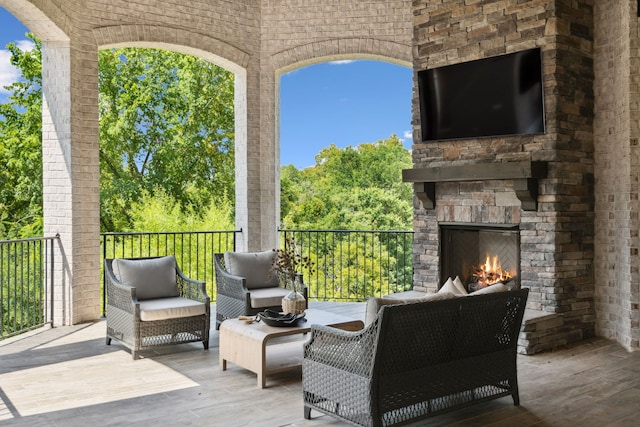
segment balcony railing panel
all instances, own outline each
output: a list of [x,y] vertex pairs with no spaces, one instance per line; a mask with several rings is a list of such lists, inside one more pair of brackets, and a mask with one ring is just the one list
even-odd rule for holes
[[[281,242],[293,236],[303,256],[309,256],[314,261],[314,271],[302,271],[309,290],[310,299],[322,301],[362,301],[371,296],[379,296],[411,289],[413,276],[412,259],[413,231],[303,230],[280,230]],[[53,273],[55,245],[59,245],[59,237],[53,237],[0,241],[0,340],[48,324],[53,324],[55,277]],[[207,283],[207,289],[214,302],[216,296],[213,254],[236,249],[236,236],[241,230],[229,231],[175,232],[105,233],[101,235],[101,269],[104,258],[143,257],[174,255],[186,275]],[[103,313],[104,315],[106,297],[102,286]]]
[[46,266],[54,266],[54,245],[59,243],[59,237],[35,238],[15,240],[0,240],[0,339],[4,339],[15,335],[53,323],[54,296],[53,289],[53,274]]
[[413,241],[413,231],[325,230],[281,230],[281,241],[285,242],[293,238],[302,256],[309,257],[314,263],[314,271],[302,271],[305,282],[309,288],[310,299],[325,301],[362,301],[371,296],[379,296],[411,289],[413,285],[412,249]]
[[[412,255],[413,231],[320,230],[280,230],[281,242],[294,238],[302,255],[311,258],[314,264],[313,270],[302,271],[312,301],[363,301],[372,296],[379,296],[411,289],[413,278]],[[54,245],[59,243],[59,237],[0,241],[0,339],[51,323],[53,318],[54,289],[60,288],[53,283]],[[205,282],[213,302],[216,298],[214,254],[236,249],[236,234],[243,230],[227,231],[101,233],[101,269],[105,258],[124,258],[174,255],[186,276]],[[102,313],[106,311],[106,297],[102,282]]]

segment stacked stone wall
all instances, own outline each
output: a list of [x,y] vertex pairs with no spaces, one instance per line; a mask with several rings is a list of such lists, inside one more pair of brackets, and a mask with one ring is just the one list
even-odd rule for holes
[[592,2],[586,1],[575,2],[558,0],[471,2],[459,0],[414,2],[414,64],[416,71],[539,47],[542,53],[546,120],[546,132],[542,135],[515,136],[421,143],[418,98],[414,96],[414,167],[421,168],[461,165],[472,167],[498,167],[502,161],[547,161],[549,166],[548,177],[539,181],[538,211],[523,211],[514,193],[511,180],[446,183],[436,184],[436,212],[418,207],[415,212],[416,242],[414,252],[415,284],[434,289],[447,278],[439,277],[439,250],[433,242],[439,240],[438,223],[518,224],[521,232],[521,284],[530,288],[529,308],[563,315],[563,333],[566,343],[592,335],[594,327],[593,285],[593,66],[592,62],[593,20]]

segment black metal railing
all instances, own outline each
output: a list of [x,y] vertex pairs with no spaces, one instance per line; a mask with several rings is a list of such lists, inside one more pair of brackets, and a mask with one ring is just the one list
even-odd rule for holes
[[314,264],[313,271],[302,271],[305,283],[309,288],[310,299],[329,301],[363,301],[369,297],[410,290],[413,285],[413,268],[412,259],[413,231],[396,230],[386,231],[342,230],[280,230],[282,243],[293,237],[302,255],[311,259]]
[[[145,232],[101,233],[101,269],[104,267],[104,258],[126,258],[174,255],[181,269],[187,277],[203,281],[207,284],[207,291],[214,302],[215,298],[215,274],[213,257],[215,253],[236,250],[236,234],[243,230],[234,230],[230,231],[173,232]],[[101,270],[102,283],[102,313],[106,313],[106,297],[104,283],[104,272]]]
[[[311,300],[334,301],[362,301],[371,296],[379,296],[411,289],[413,280],[412,253],[413,231],[315,230],[279,230],[282,242],[294,238],[303,256],[310,257],[314,265],[313,271],[302,271]],[[0,340],[53,322],[55,289],[54,274],[54,245],[59,243],[59,236],[54,237],[0,241]],[[174,255],[186,276],[207,282],[207,292],[216,301],[214,254],[236,249],[236,235],[243,230],[231,231],[101,233],[101,269],[105,258],[124,258]],[[104,315],[106,297],[102,282],[102,311]]]
[[54,281],[53,268],[55,261],[54,245],[59,243],[59,236],[46,238],[34,238],[14,240],[0,240],[0,340],[53,323],[54,297]]

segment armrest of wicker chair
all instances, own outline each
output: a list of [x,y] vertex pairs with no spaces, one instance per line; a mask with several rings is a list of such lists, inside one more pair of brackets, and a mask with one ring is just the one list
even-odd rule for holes
[[377,321],[362,330],[353,332],[320,325],[311,325],[311,338],[304,346],[304,363],[314,362],[329,367],[365,377],[370,377],[372,373],[378,327]]
[[312,408],[341,418],[357,425],[372,425],[371,408],[370,402],[373,391],[376,366],[375,359],[377,340],[379,332],[380,322],[376,320],[360,331],[354,332],[344,331],[329,327],[312,324],[310,340],[305,344],[302,371],[304,410],[304,419],[310,419]]
[[105,269],[105,285],[107,289],[108,298],[107,303],[129,313],[133,314],[137,312],[139,316],[139,305],[135,287],[128,285],[122,283],[114,276],[110,266],[111,260],[107,260],[109,267]]
[[185,276],[183,272],[178,267],[176,276],[177,284],[180,294],[180,296],[186,298],[204,303],[209,306],[211,297],[207,294],[205,282],[196,280]]
[[216,280],[217,295],[222,295],[241,300],[247,300],[248,298],[249,292],[246,286],[246,279],[242,277],[231,274],[225,268],[223,264],[223,254],[215,254]]

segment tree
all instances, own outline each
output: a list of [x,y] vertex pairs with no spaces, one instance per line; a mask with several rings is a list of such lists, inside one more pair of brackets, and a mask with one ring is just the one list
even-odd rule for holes
[[8,43],[7,48],[11,53],[11,63],[22,72],[22,79],[5,87],[9,94],[7,102],[0,104],[0,164],[4,166],[0,171],[0,236],[11,238],[38,236],[42,234],[42,138],[41,134],[42,122],[41,60],[41,41],[29,32],[26,36],[34,43],[33,50],[22,50],[14,43]]
[[[183,211],[195,212],[202,216],[214,200],[233,203],[234,189],[234,151],[233,74],[205,61],[187,55],[152,49],[118,49],[99,52],[99,79],[101,195],[101,231],[123,231],[133,228],[133,209],[145,194],[161,193],[170,195]],[[6,87],[10,94],[6,103],[0,105],[0,160],[6,167],[0,171],[0,234],[5,237],[30,237],[42,234],[42,136],[41,41],[31,34],[26,35],[34,44],[34,49],[23,51],[12,43],[7,46],[12,55],[11,62],[22,74],[21,80]]]
[[[282,222],[285,229],[320,230],[366,230],[359,233],[334,231],[317,240],[311,233],[298,232],[297,237],[317,266],[315,275],[304,279],[310,286],[310,296],[323,299],[338,300],[384,293],[391,289],[402,291],[397,285],[411,283],[406,277],[411,277],[411,247],[406,245],[401,233],[375,233],[370,230],[410,230],[413,210],[412,206],[413,196],[410,184],[402,182],[401,171],[412,166],[411,153],[405,149],[397,136],[393,135],[387,139],[342,149],[332,145],[322,150],[316,157],[316,166],[301,171],[290,165],[281,170],[281,189]],[[337,283],[346,283],[346,288],[330,287],[324,283],[332,283]]]
[[104,231],[125,230],[132,226],[132,206],[141,199],[144,192],[151,194],[161,191],[174,198],[183,210],[191,209],[196,212],[208,206],[212,200],[230,198],[234,196],[234,151],[233,74],[205,61],[191,56],[161,50],[136,48],[107,50],[99,52],[99,84],[101,191],[101,227]]
[[314,167],[299,171],[292,166],[284,167],[281,174],[281,199],[283,226],[287,228],[348,229],[410,229],[412,217],[412,190],[410,185],[402,182],[401,171],[412,166],[411,155],[396,135],[391,135],[388,139],[341,149],[333,145],[321,150],[316,157],[316,163]]

